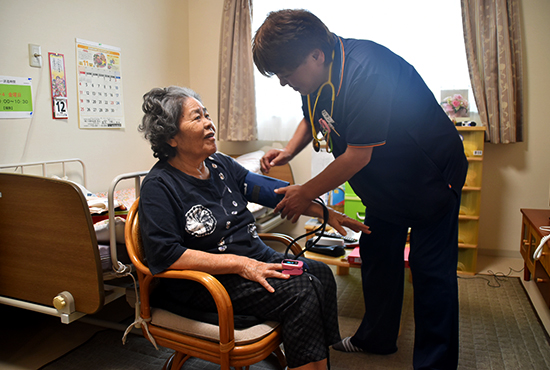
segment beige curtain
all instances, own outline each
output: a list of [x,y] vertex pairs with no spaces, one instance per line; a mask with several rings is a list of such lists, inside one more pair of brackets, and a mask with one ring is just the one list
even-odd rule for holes
[[220,53],[218,107],[219,114],[218,121],[219,140],[232,141],[244,141],[257,140],[257,132],[254,81],[254,70],[251,48],[252,31],[251,33],[252,0],[225,0],[222,19],[222,31],[220,43]]
[[487,127],[487,138],[492,143],[511,143],[523,141],[523,86],[522,47],[519,5],[519,0],[461,0],[463,22],[467,59],[473,91],[482,124]]

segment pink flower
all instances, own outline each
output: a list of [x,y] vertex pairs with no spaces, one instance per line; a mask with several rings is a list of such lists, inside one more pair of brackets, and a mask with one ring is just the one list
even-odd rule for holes
[[467,112],[468,106],[468,101],[460,94],[454,94],[456,95],[446,97],[441,104],[441,105],[445,112],[449,115],[456,113],[462,110]]
[[449,104],[445,103],[443,103],[443,106],[444,110],[447,114],[453,112],[454,110],[453,106]]

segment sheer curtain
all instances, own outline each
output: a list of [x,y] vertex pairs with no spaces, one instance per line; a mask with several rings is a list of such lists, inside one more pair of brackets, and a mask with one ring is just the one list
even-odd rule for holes
[[464,27],[464,35],[468,64],[476,101],[482,123],[488,128],[487,135],[491,143],[511,143],[523,141],[523,78],[521,33],[519,9],[519,0],[461,0],[462,12]]
[[246,141],[257,140],[256,109],[254,81],[254,68],[251,47],[251,30],[252,0],[225,0],[222,21],[222,32],[220,42],[220,54],[218,108],[219,113],[218,122],[218,134],[220,140],[231,141]]

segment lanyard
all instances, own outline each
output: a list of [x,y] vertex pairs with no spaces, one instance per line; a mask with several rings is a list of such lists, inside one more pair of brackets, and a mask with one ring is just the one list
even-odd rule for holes
[[[339,37],[342,49],[342,66],[339,89],[337,95],[336,92],[335,87],[332,82],[332,70],[334,59],[334,50],[332,53],[332,60],[329,66],[329,71],[328,80],[319,87],[312,112],[311,107],[311,99],[309,93],[307,97],[310,122],[312,129],[313,143],[314,150],[318,152],[320,149],[320,142],[324,140],[328,143],[327,152],[332,152],[332,140],[330,137],[331,128],[323,128],[321,131],[323,136],[319,137],[314,125],[314,117],[318,101],[323,89],[328,85],[331,89],[331,109],[330,116],[332,117],[333,113],[334,103],[336,96],[339,95],[342,83],[345,57],[344,50],[342,42]],[[333,130],[338,134],[331,123],[330,125]]]

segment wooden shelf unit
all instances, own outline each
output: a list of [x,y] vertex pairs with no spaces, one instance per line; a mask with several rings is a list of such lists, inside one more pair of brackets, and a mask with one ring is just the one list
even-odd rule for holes
[[480,206],[482,183],[482,169],[485,138],[485,127],[463,127],[459,126],[457,129],[463,140],[464,149],[469,165],[466,181],[462,189],[462,194],[459,218],[459,254],[457,270],[461,272],[470,273],[477,273],[477,267],[478,237],[479,232]]

